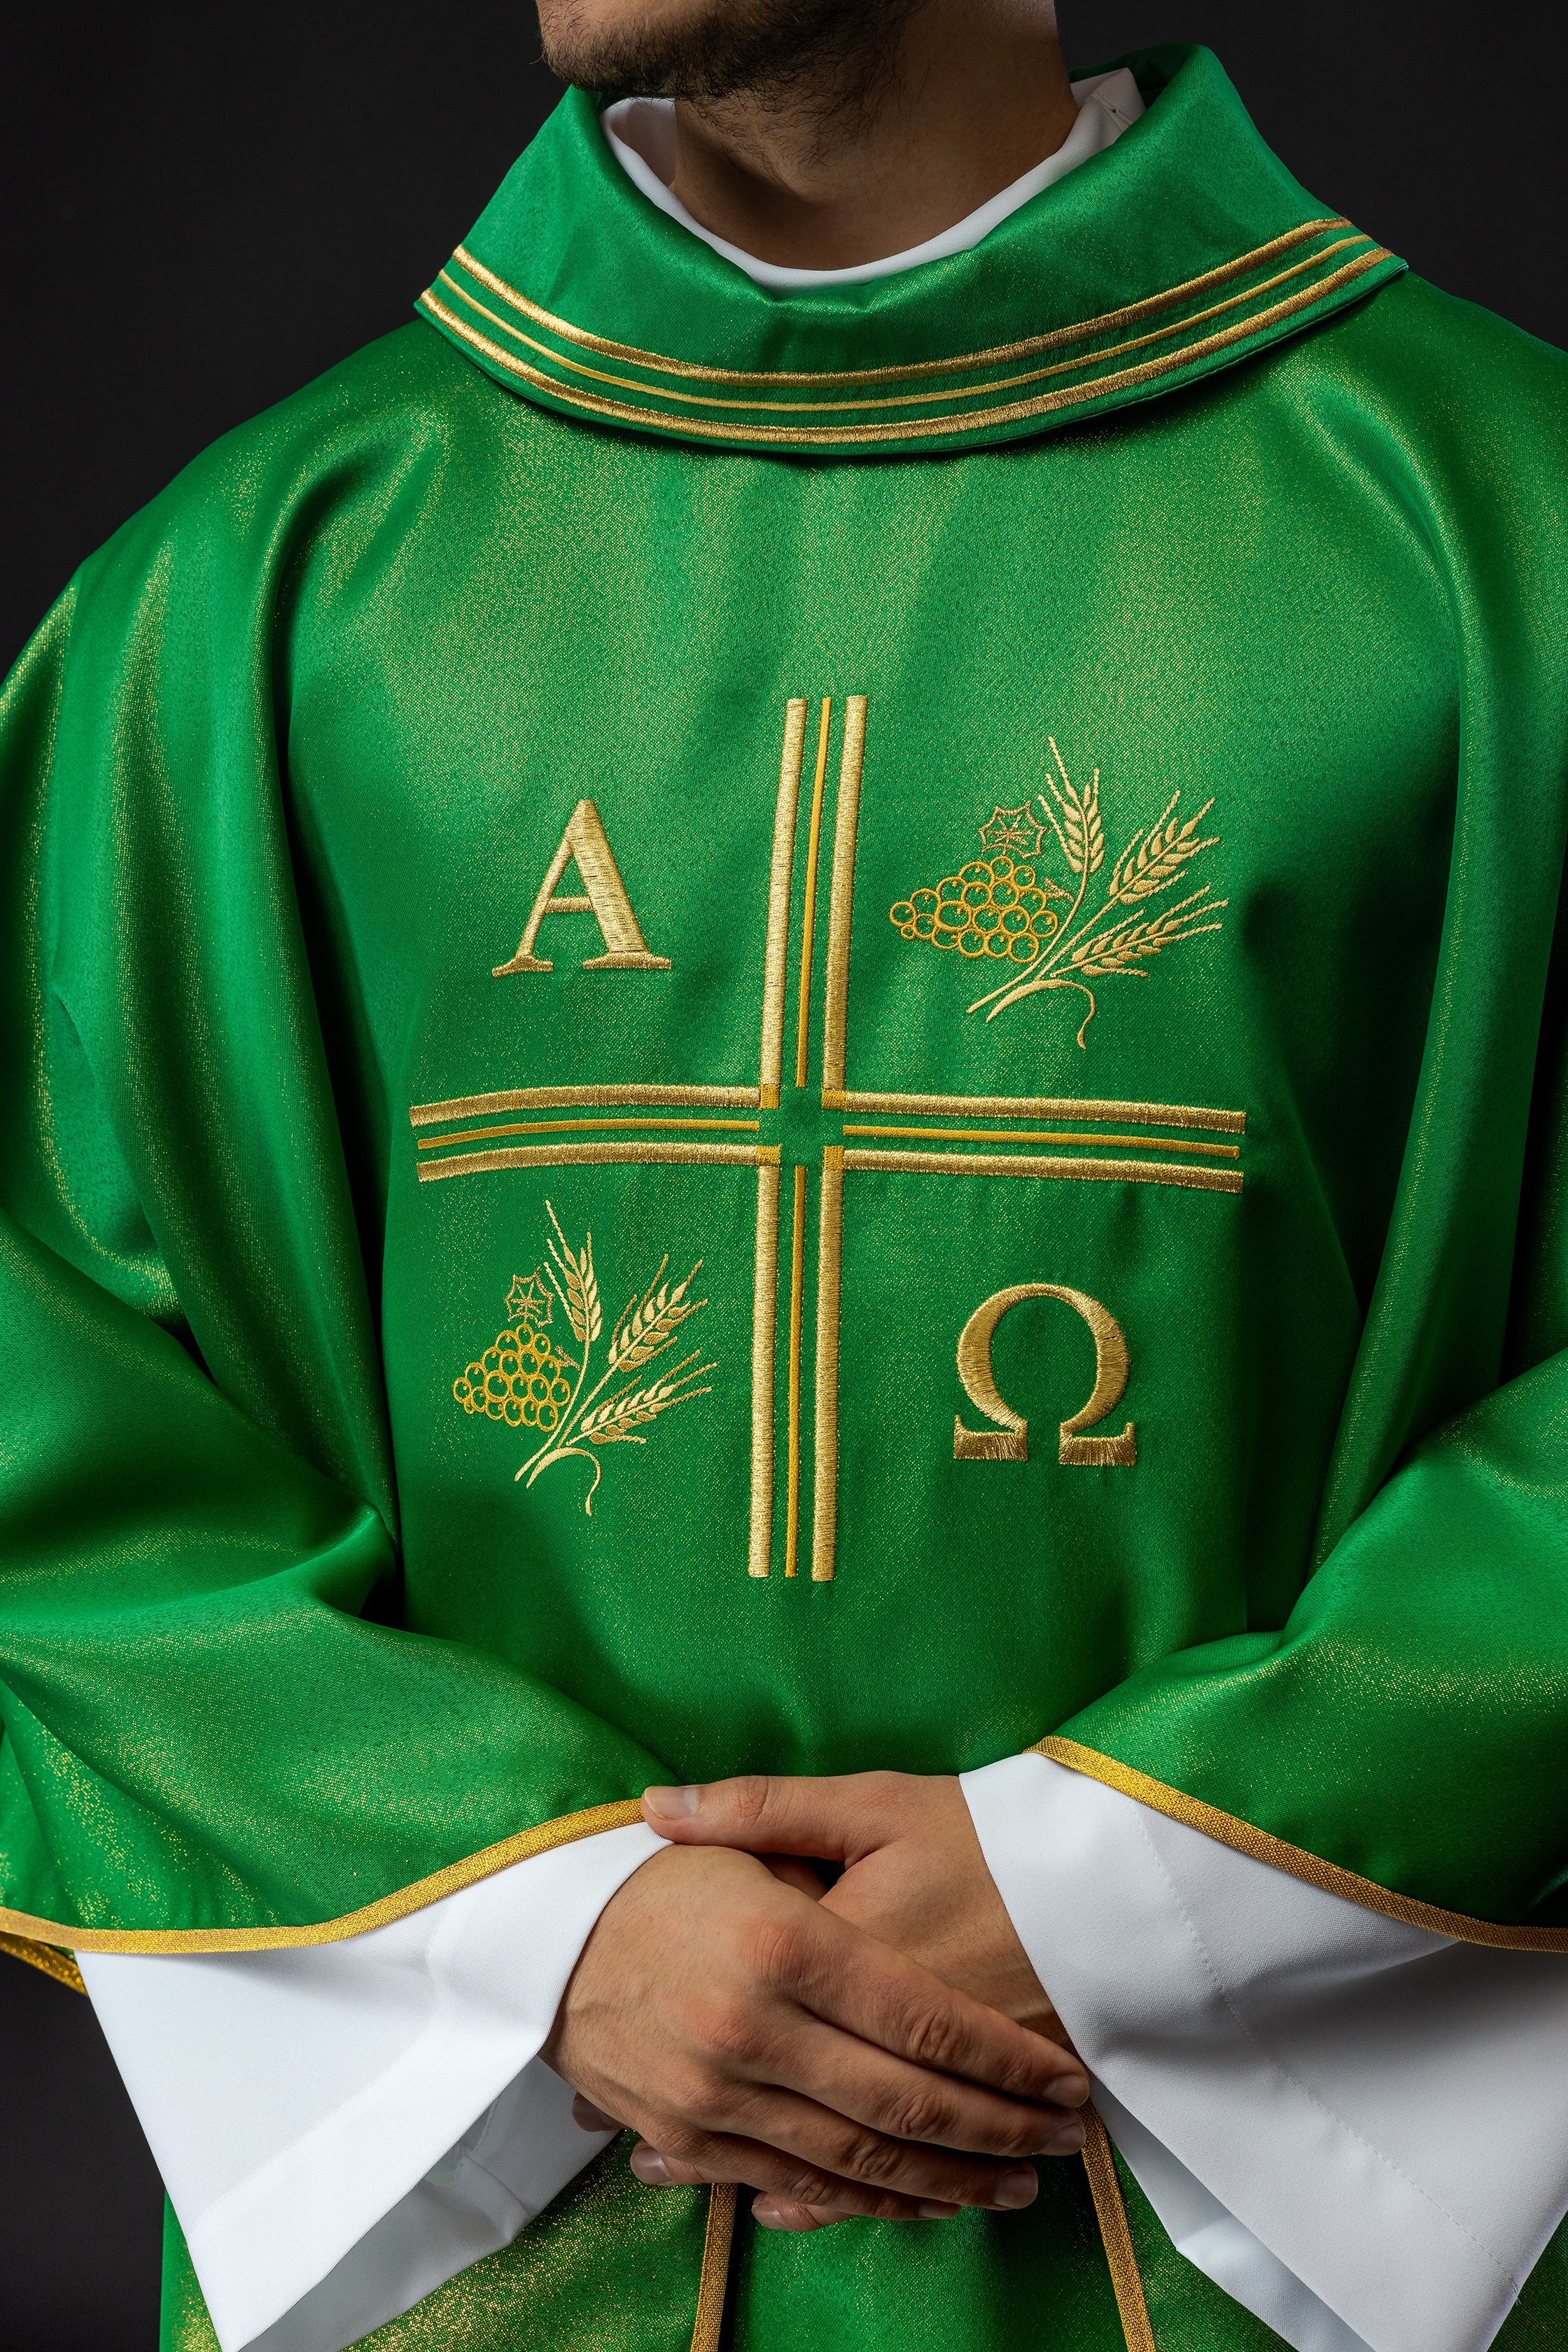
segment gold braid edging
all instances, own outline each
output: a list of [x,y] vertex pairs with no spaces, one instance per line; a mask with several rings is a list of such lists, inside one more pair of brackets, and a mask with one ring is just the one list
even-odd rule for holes
[[1568,1953],[1568,1930],[1491,1922],[1445,1909],[1408,1897],[1291,1844],[1076,1741],[1051,1735],[1029,1750],[1111,1788],[1239,1852],[1325,1891],[1399,1922],[1458,1941],[1497,1949]]
[[14,1951],[19,1942],[32,1948],[25,1955],[53,1974],[51,1960],[35,1958],[37,1949],[56,1945],[79,1950],[160,1954],[224,1953],[318,1946],[351,1938],[422,1909],[518,1862],[608,1830],[638,1824],[643,1819],[640,1800],[628,1798],[563,1816],[498,1843],[360,1909],[311,1926],[174,1930],[107,1930],[68,1926],[0,1907],[0,1944]]
[[690,2352],[718,2352],[727,2287],[739,2190],[734,2183],[717,2183],[711,2186]]
[[1083,2158],[1121,2318],[1127,2352],[1157,2352],[1138,2263],[1110,2140],[1099,2114],[1090,2104],[1079,2111],[1086,2135]]
[[74,1991],[85,1994],[86,1989],[79,1969],[68,1952],[49,1945],[0,1933],[0,1951],[41,1971]]

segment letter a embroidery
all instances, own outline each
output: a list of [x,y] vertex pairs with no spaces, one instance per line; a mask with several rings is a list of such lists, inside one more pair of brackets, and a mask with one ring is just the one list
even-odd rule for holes
[[[670,960],[648,951],[594,801],[584,799],[577,804],[538,891],[515,957],[493,970],[494,976],[553,970],[552,961],[534,956],[533,950],[542,921],[548,914],[593,913],[600,928],[607,952],[584,961],[584,970],[670,970]],[[574,860],[585,889],[585,896],[555,896],[555,890],[567,865]]]

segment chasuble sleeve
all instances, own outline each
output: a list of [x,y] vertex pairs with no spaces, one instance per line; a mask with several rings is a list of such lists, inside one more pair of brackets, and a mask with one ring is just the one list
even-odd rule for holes
[[313,485],[266,446],[218,447],[83,570],[6,687],[0,748],[5,887],[0,1204],[6,1364],[0,1588],[0,1926],[13,1934],[124,1950],[221,1930],[238,1947],[363,1929],[535,1850],[637,1816],[626,1801],[661,1769],[635,1742],[567,1696],[483,1650],[398,1627],[395,1492],[375,1331],[377,1143],[366,1129],[347,1152],[339,1100],[353,1055],[319,1002],[312,918],[301,904],[288,779],[289,655],[279,601],[306,549]]

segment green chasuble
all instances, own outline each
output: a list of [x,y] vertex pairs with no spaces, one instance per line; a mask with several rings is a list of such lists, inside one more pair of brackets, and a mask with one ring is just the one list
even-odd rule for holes
[[[587,96],[569,96],[405,326],[209,452],[81,570],[12,678],[4,732],[5,1529],[0,1601],[0,1930],[64,1948],[234,1950],[348,1936],[551,1844],[626,1820],[651,1779],[975,1767],[1044,1741],[1047,1753],[1366,1906],[1488,1943],[1568,1950],[1568,1101],[1559,889],[1568,815],[1568,373],[1557,353],[1432,288],[1299,187],[1260,143],[1212,57],[1172,48],[1131,59],[1150,110],[1122,139],[963,253],[891,278],[783,295],[756,285],[641,198],[607,153]],[[1055,2167],[1028,2215],[738,2239],[727,2320],[742,2352],[971,2352],[1121,2340],[1082,2167]],[[537,2225],[377,2336],[390,2347],[572,2344],[681,2352],[693,2333],[706,2197],[640,2190],[614,2150]],[[1130,2213],[1162,2352],[1220,2352],[1268,2336],[1173,2254],[1135,2197]],[[1511,2327],[1561,2345],[1568,2298],[1544,2263]],[[205,2340],[175,2246],[174,2338]]]

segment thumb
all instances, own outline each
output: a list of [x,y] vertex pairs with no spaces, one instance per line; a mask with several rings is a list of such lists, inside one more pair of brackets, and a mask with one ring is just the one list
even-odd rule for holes
[[643,1793],[644,1818],[663,1838],[685,1844],[723,1845],[758,1854],[774,1853],[849,1862],[887,1843],[897,1833],[897,1795],[903,1775],[869,1773],[826,1778],[752,1775],[680,1788],[650,1787]]

